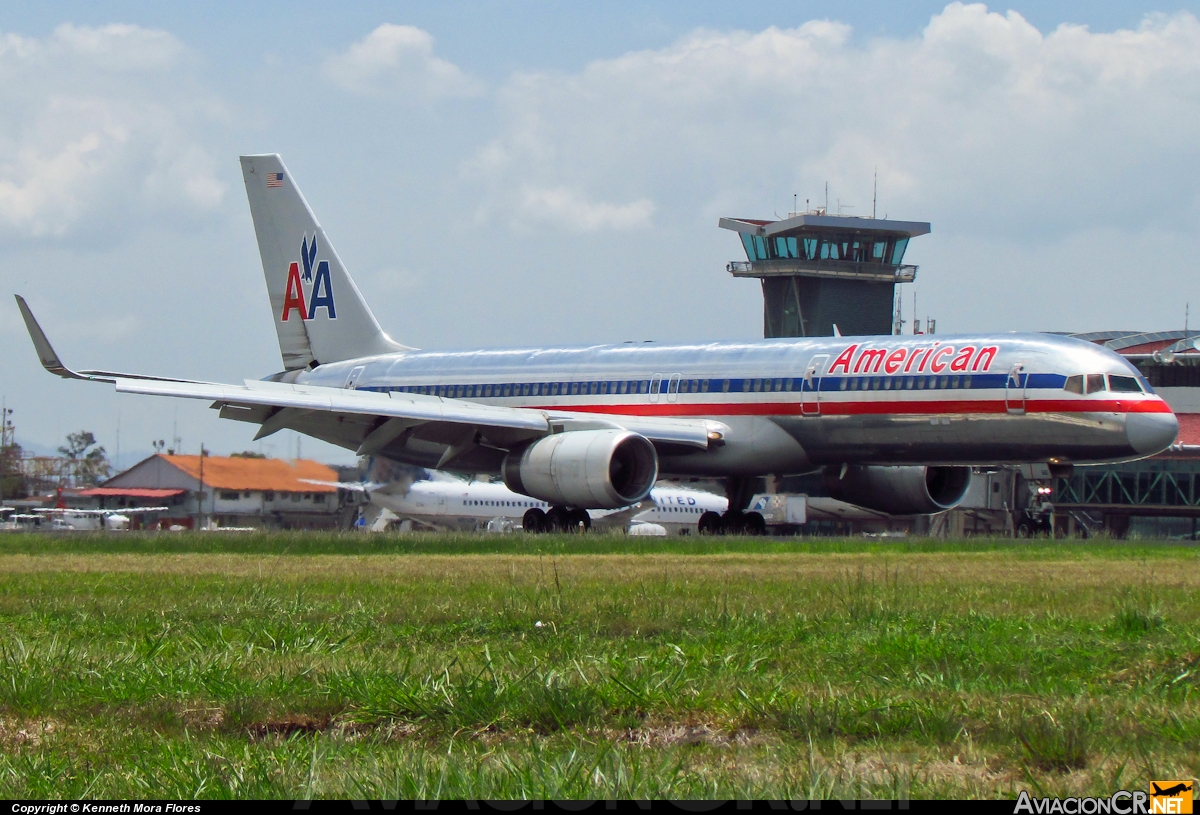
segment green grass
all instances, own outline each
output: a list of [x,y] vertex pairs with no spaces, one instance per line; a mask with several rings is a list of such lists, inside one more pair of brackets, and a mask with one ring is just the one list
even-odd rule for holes
[[260,535],[0,536],[0,797],[823,797],[958,797],[1012,795],[1022,787],[1048,794],[1107,794],[1120,787],[1144,788],[1149,778],[1196,777],[1200,768],[1200,605],[1200,549],[1097,543],[642,540],[605,537]]

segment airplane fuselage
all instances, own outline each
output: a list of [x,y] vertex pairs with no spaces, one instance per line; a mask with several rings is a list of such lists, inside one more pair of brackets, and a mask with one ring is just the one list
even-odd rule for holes
[[[1170,443],[1178,429],[1174,415],[1127,360],[1095,344],[1055,335],[995,335],[842,337],[668,346],[637,344],[582,347],[405,352],[323,365],[288,377],[293,382],[391,393],[396,399],[408,392],[509,407],[565,410],[599,416],[705,417],[723,424],[722,443],[705,452],[666,451],[660,455],[660,473],[680,475],[757,475],[797,472],[828,464],[983,464],[1055,461],[1079,463],[1133,459],[1157,452]],[[412,464],[434,467],[445,446],[400,438],[381,454]],[[354,448],[361,437],[326,432],[327,440]],[[463,468],[481,471],[477,460],[464,462]]]

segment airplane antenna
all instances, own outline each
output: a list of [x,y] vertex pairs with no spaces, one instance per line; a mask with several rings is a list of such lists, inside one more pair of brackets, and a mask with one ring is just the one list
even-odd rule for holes
[[873,187],[873,196],[872,219],[876,219],[877,191],[877,186],[878,170],[876,165],[875,169]]

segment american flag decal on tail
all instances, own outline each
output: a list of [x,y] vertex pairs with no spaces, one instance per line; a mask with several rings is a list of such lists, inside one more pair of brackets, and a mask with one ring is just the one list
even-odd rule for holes
[[269,188],[277,188],[283,186],[284,173],[280,172],[266,174],[266,186]]

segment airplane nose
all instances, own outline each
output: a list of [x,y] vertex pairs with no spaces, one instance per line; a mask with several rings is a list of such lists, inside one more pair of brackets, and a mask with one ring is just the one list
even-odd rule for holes
[[1178,420],[1173,413],[1132,413],[1127,415],[1126,422],[1127,437],[1132,448],[1140,455],[1151,455],[1161,452],[1174,443],[1178,433]]

